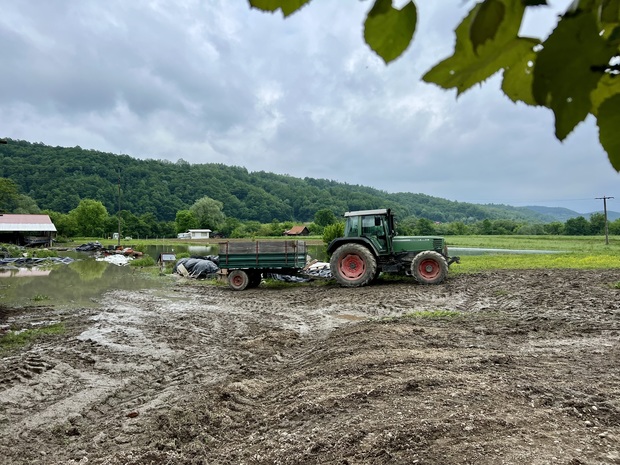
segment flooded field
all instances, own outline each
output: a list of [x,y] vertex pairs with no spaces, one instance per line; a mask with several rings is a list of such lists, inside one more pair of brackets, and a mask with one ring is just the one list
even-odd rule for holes
[[158,287],[166,284],[163,280],[152,277],[132,267],[115,265],[90,258],[85,258],[66,265],[56,265],[50,268],[22,268],[0,272],[0,301],[5,305],[18,306],[41,305],[64,305],[75,306],[92,305],[107,291],[112,289],[127,290]]

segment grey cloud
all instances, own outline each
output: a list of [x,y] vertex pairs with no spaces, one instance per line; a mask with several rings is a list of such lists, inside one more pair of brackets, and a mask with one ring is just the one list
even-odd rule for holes
[[4,58],[0,79],[0,136],[126,153],[138,157],[183,159],[196,163],[220,162],[303,177],[321,177],[393,191],[421,192],[461,201],[559,202],[612,193],[619,180],[599,146],[593,121],[585,122],[562,145],[553,138],[553,119],[547,110],[516,106],[501,95],[497,76],[456,99],[455,95],[419,81],[424,71],[451,53],[454,42],[453,30],[467,10],[466,6],[417,1],[421,16],[413,45],[403,57],[387,67],[362,42],[362,23],[369,2],[314,2],[288,19],[250,9],[245,1],[189,0],[175,2],[82,0],[78,2],[0,1],[0,55]]

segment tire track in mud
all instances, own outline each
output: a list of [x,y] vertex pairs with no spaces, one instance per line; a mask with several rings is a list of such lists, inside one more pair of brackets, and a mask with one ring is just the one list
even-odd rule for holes
[[[260,370],[261,365],[285,362],[287,346],[295,343],[299,333],[309,333],[325,325],[323,317],[309,317],[310,313],[290,312],[291,308],[303,309],[305,298],[296,303],[280,305],[287,300],[275,295],[276,301],[266,302],[216,288],[207,290],[187,288],[181,298],[166,298],[146,292],[112,292],[103,299],[101,310],[90,318],[90,325],[76,337],[59,346],[52,346],[43,359],[29,355],[21,364],[17,361],[3,370],[7,375],[5,384],[13,383],[13,389],[3,389],[1,403],[4,424],[11,426],[2,431],[0,450],[17,441],[27,441],[35,430],[42,441],[59,446],[71,438],[90,438],[90,442],[77,448],[65,447],[67,458],[79,459],[82,452],[88,453],[105,446],[117,447],[134,442],[134,438],[144,434],[144,418],[166,411],[181,397],[208,386],[235,372]],[[48,370],[43,376],[28,377],[27,367],[42,365]],[[30,456],[14,455],[15,463],[40,460],[34,447]]]

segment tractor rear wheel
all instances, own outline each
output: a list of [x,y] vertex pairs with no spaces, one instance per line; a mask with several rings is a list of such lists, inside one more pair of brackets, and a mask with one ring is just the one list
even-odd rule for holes
[[340,285],[347,287],[360,287],[369,284],[376,275],[377,266],[376,259],[369,249],[359,244],[352,243],[342,245],[335,250],[330,260],[330,267],[332,275]]
[[247,288],[250,282],[249,276],[246,272],[242,270],[237,269],[232,271],[228,275],[228,283],[231,288],[238,291],[241,291]]
[[448,265],[444,257],[437,252],[431,251],[423,251],[414,256],[411,266],[411,272],[413,276],[419,283],[426,284],[438,284],[444,281],[448,272]]

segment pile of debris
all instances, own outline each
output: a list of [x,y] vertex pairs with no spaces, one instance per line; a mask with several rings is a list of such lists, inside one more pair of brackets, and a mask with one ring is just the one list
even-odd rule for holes
[[315,279],[330,279],[332,276],[329,263],[314,260],[304,267],[299,275],[286,275],[271,273],[266,273],[262,276],[265,278],[286,282],[294,282],[298,283],[309,282]]
[[[143,256],[143,252],[137,251],[130,247],[124,247],[126,248],[118,247],[114,248],[113,245],[107,248],[97,241],[80,245],[74,250],[81,252],[97,252],[106,255],[119,255],[136,258]],[[113,259],[111,262],[114,263]]]
[[332,274],[330,268],[330,264],[325,262],[314,260],[309,263],[303,270],[303,274],[310,277],[315,278],[328,279],[332,278]]
[[85,252],[93,252],[100,251],[104,249],[104,247],[100,242],[96,241],[94,242],[90,242],[79,246],[75,249],[76,251]]
[[173,272],[186,277],[197,279],[216,278],[219,271],[219,256],[207,256],[205,257],[198,257],[182,258],[176,262],[173,268]]
[[96,258],[96,261],[103,261],[119,266],[124,266],[130,264],[128,263],[134,259],[132,257],[118,254],[111,255],[105,255],[101,257]]

